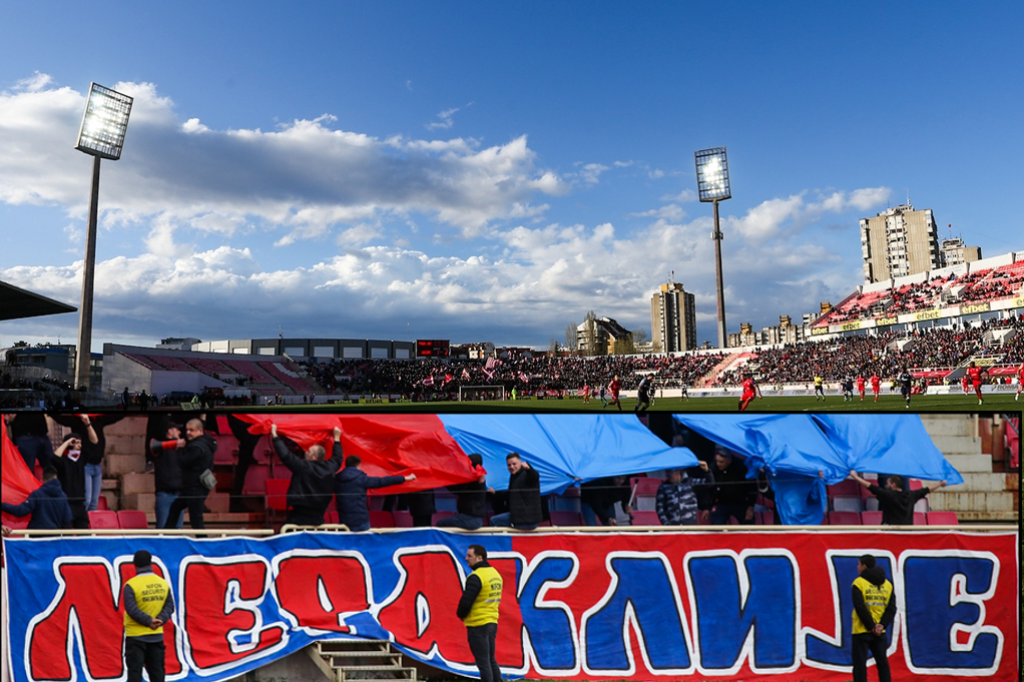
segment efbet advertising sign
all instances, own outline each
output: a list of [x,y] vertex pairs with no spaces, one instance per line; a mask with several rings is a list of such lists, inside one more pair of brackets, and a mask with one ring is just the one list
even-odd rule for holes
[[265,539],[201,540],[151,537],[6,541],[11,640],[7,650],[14,682],[110,682],[124,679],[121,590],[134,571],[131,558],[138,548],[152,551],[155,570],[170,580],[177,610],[165,630],[167,680],[218,681],[238,676],[319,640],[355,637],[390,639],[407,655],[449,671],[477,675],[463,625],[454,614],[467,574],[463,558],[470,543],[486,546],[491,563],[504,577],[497,650],[497,660],[508,677],[578,680],[726,679],[849,680],[851,672],[851,588],[859,555],[872,552],[894,585],[899,614],[887,634],[890,665],[897,680],[911,674],[951,680],[969,677],[1016,681],[1019,668],[1019,562],[1017,533],[839,531],[717,532],[460,534],[425,529],[375,534],[299,533]]

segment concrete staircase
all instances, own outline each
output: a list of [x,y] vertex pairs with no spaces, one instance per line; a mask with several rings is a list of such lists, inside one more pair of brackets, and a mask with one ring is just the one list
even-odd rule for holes
[[320,641],[305,648],[311,659],[332,682],[346,682],[352,680],[367,682],[402,680],[417,680],[416,667],[405,667],[403,655],[393,647],[389,641],[372,639],[354,639],[350,640]]
[[974,415],[936,415],[921,414],[922,420],[935,445],[964,477],[964,484],[944,488],[927,496],[932,511],[955,511],[961,522],[1016,522],[1019,518],[1019,473],[995,473],[992,454],[984,454],[984,441],[979,435],[978,423]]

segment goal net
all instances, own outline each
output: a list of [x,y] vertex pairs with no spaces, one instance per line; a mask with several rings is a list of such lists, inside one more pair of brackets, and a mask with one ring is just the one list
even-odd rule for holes
[[506,400],[505,387],[501,385],[495,386],[460,386],[459,393],[459,401],[475,401]]

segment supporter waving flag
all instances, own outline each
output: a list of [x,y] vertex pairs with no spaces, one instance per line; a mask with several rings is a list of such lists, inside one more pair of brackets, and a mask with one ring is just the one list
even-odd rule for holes
[[[17,505],[25,501],[32,492],[38,488],[40,484],[28,467],[14,444],[10,439],[5,421],[0,418],[0,464],[2,488],[0,494],[3,502]],[[8,520],[6,513],[3,517]]]

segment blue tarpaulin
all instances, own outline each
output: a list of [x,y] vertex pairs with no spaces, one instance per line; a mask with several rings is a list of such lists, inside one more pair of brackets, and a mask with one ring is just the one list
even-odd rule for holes
[[[753,478],[763,468],[767,473],[775,494],[776,507],[784,523],[820,523],[827,504],[823,483],[834,484],[846,478],[851,470],[866,472],[894,474],[930,480],[946,480],[951,484],[962,483],[963,479],[935,446],[917,415],[709,415],[675,414],[675,419],[709,439],[743,456],[748,467],[748,477]],[[819,471],[823,474],[824,481],[816,478]]]
[[448,432],[466,453],[480,453],[488,473],[487,484],[496,489],[505,489],[509,483],[505,456],[514,451],[539,472],[542,494],[561,491],[579,481],[587,481],[607,476],[624,475],[661,469],[690,467],[698,464],[697,458],[688,448],[670,447],[654,434],[633,415],[588,415],[584,414],[532,415],[454,415],[438,415]]
[[860,472],[883,473],[928,480],[946,480],[949,485],[963,483],[963,478],[935,446],[918,415],[872,415],[868,417],[857,415],[831,415],[817,414],[812,416],[838,452],[842,454],[849,469]]

